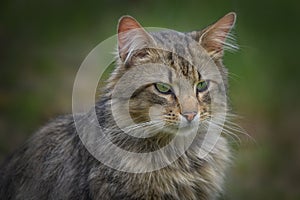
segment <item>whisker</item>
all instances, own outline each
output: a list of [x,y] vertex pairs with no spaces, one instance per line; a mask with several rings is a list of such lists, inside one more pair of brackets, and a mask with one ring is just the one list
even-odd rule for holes
[[241,143],[241,139],[235,134],[229,130],[226,129],[226,127],[219,124],[211,121],[210,123],[214,125],[215,126],[216,126],[221,129],[222,129],[222,133],[223,133],[230,137],[234,140],[236,141],[237,140],[240,145]]
[[[241,134],[247,136],[247,138],[252,139],[250,140],[256,144],[257,144],[257,141],[252,136],[248,134],[246,130],[239,125],[227,119],[223,125],[224,129],[225,129],[229,132],[233,133],[234,134],[233,132]],[[216,118],[218,119],[217,116]],[[221,125],[223,124],[218,124]]]

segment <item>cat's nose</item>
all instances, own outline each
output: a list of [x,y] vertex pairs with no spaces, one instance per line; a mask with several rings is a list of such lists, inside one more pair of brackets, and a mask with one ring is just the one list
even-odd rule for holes
[[181,114],[190,122],[194,119],[197,113],[198,112],[185,112]]

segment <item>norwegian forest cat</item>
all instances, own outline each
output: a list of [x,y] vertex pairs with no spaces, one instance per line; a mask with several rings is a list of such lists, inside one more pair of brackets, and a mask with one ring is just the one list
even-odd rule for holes
[[[88,150],[83,140],[89,133],[94,121],[91,113],[62,116],[52,121],[38,131],[17,151],[4,161],[0,168],[0,199],[26,199],[30,200],[53,199],[154,200],[215,199],[221,194],[226,169],[230,161],[230,150],[224,132],[228,131],[225,125],[221,135],[215,133],[222,129],[222,120],[214,121],[218,119],[227,119],[228,115],[226,105],[227,71],[223,65],[222,60],[225,48],[235,48],[228,40],[236,19],[236,13],[229,13],[203,30],[184,33],[168,30],[148,33],[136,20],[129,16],[125,16],[120,19],[118,27],[118,54],[115,69],[94,108],[97,120],[102,128],[101,134],[109,138],[110,142],[104,142],[98,139],[96,133],[91,143],[99,141],[93,151]],[[128,117],[123,114],[126,103],[122,95],[132,90],[128,100]],[[129,153],[124,155],[110,150],[115,145]],[[122,91],[115,91],[120,80],[122,84]],[[75,117],[79,121],[86,120],[77,127],[74,121]],[[101,161],[101,156],[114,166]],[[114,110],[114,101],[121,105]],[[160,152],[157,158],[150,152]],[[214,142],[210,144],[204,143],[207,139]],[[136,75],[125,76],[130,71]],[[210,125],[215,125],[216,129],[209,129]],[[92,152],[98,152],[100,160]],[[139,155],[150,155],[146,157],[139,157]],[[132,89],[132,85],[139,86]],[[84,133],[81,137],[78,132]],[[163,148],[168,150],[158,151]],[[210,137],[206,137],[211,131]],[[136,153],[132,157],[130,153]]]

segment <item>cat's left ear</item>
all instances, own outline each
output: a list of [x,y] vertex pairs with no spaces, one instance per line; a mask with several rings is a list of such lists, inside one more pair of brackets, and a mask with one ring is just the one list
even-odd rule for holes
[[145,48],[152,40],[153,42],[152,38],[145,30],[133,17],[129,16],[124,16],[120,18],[118,26],[118,48],[119,56],[122,61],[125,61],[126,59],[133,50],[137,50]]
[[209,55],[216,59],[218,59],[222,57],[224,53],[224,48],[226,47],[230,49],[236,49],[237,47],[233,44],[230,43],[225,40],[230,39],[231,39],[230,34],[231,29],[234,27],[236,20],[236,13],[232,12],[231,12],[226,15],[213,24],[204,29],[204,30],[196,32],[191,32],[190,35],[199,42],[204,49],[209,53]]

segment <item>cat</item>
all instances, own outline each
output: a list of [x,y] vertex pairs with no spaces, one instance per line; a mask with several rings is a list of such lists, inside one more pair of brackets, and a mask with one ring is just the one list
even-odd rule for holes
[[[97,120],[103,129],[102,133],[110,139],[110,143],[100,142],[95,150],[115,164],[118,170],[101,162],[88,150],[84,141],[84,133],[81,138],[78,132],[88,133],[93,122],[91,113],[61,116],[53,120],[39,130],[19,149],[4,161],[0,168],[0,199],[28,199],[32,200],[49,199],[54,199],[149,200],[217,199],[222,192],[225,174],[231,159],[231,153],[227,139],[223,135],[211,134],[215,144],[207,147],[204,143],[205,137],[214,116],[226,102],[227,80],[227,71],[222,62],[224,50],[235,46],[227,42],[236,20],[236,14],[231,12],[203,30],[185,33],[169,30],[165,30],[157,32],[148,32],[133,18],[129,16],[124,16],[119,20],[118,29],[118,51],[115,70],[111,75],[99,99],[94,107]],[[180,155],[174,154],[176,159],[166,162],[169,158],[167,154],[162,153],[160,157],[152,157],[149,162],[141,162],[140,157],[107,154],[111,145],[116,145],[123,150],[139,154],[155,152],[169,145],[178,136],[177,142],[190,141],[188,148],[184,148]],[[127,92],[120,90],[114,95],[117,86],[120,81],[126,84],[120,85],[126,90],[136,83],[139,87],[131,93],[128,99],[128,113],[132,121],[130,125],[123,112],[125,105],[121,97]],[[213,65],[217,68],[221,80],[209,80],[210,71],[206,69]],[[145,83],[143,75],[151,74],[155,76],[153,80],[162,80],[152,83]],[[226,99],[219,102],[213,102],[211,94],[224,95]],[[172,154],[180,144],[175,142],[169,153]],[[124,76],[129,71],[133,72],[136,76]],[[75,118],[79,121],[84,120],[77,128]],[[134,137],[144,133],[148,137]],[[119,102],[118,106],[113,109],[115,102]],[[117,111],[117,117],[112,113]],[[203,70],[197,66],[204,66]],[[197,131],[190,131],[197,127]]]

